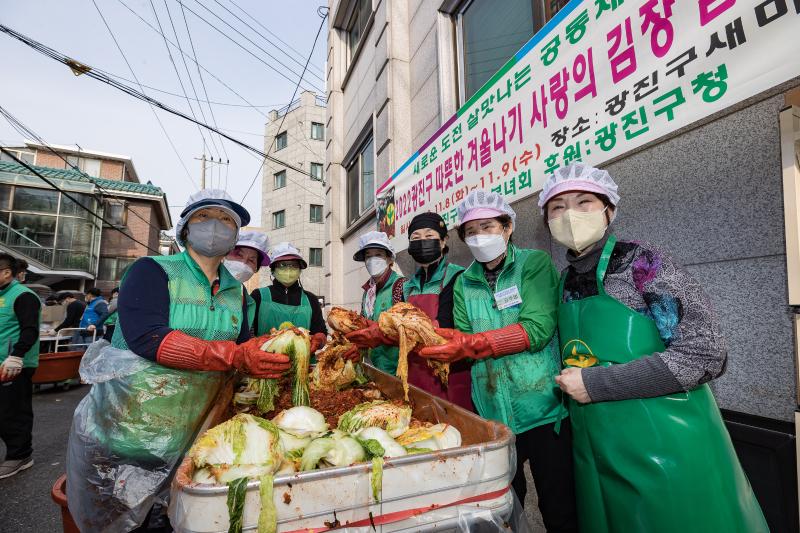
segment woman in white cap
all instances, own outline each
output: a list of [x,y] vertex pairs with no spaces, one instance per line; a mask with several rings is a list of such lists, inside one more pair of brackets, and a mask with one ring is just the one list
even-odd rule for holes
[[764,518],[739,461],[707,382],[724,372],[726,353],[719,326],[707,296],[694,278],[661,250],[640,242],[618,241],[609,228],[616,215],[619,198],[617,186],[607,172],[579,163],[559,169],[548,178],[538,201],[554,239],[566,247],[568,266],[563,273],[559,295],[559,332],[564,369],[555,381],[570,398],[569,406],[573,430],[577,501],[582,532],[646,531],[651,532],[768,532]]
[[229,252],[223,262],[224,265],[235,279],[244,284],[262,267],[269,266],[270,262],[268,255],[269,243],[267,236],[263,232],[249,231],[241,231],[235,247]]
[[176,227],[177,241],[186,248],[180,255],[141,257],[128,268],[121,284],[118,306],[118,320],[111,344],[97,343],[87,351],[82,362],[82,376],[94,385],[76,410],[69,440],[67,465],[68,475],[67,490],[70,512],[82,531],[129,531],[142,523],[168,481],[231,369],[259,378],[278,378],[290,367],[288,356],[260,351],[263,339],[250,339],[248,304],[244,288],[222,265],[224,257],[235,246],[240,226],[249,222],[249,213],[223,191],[205,189],[191,195]]
[[372,322],[370,327],[350,333],[346,338],[360,347],[369,349],[369,356],[373,365],[384,372],[394,375],[397,369],[399,350],[396,346],[397,342],[384,335],[377,325],[380,314],[395,304],[403,301],[403,285],[406,279],[393,270],[395,252],[385,232],[371,231],[359,237],[359,247],[353,257],[354,261],[363,262],[370,278],[362,287],[364,291],[361,306],[361,314]]
[[268,334],[273,328],[278,329],[283,322],[291,322],[294,326],[306,328],[312,333],[312,353],[324,345],[327,337],[327,330],[319,301],[316,295],[304,289],[300,282],[301,270],[306,269],[307,264],[296,247],[287,242],[280,242],[269,251],[270,269],[275,282],[270,286],[254,290],[251,295],[256,305],[254,328],[257,335]]
[[496,420],[508,425],[516,435],[517,467],[512,486],[523,504],[527,488],[523,467],[529,459],[545,527],[550,531],[577,531],[575,508],[570,426],[561,409],[554,381],[560,370],[555,336],[556,326],[558,275],[550,256],[543,251],[518,248],[512,242],[516,213],[499,194],[478,190],[472,192],[456,207],[459,219],[458,235],[468,246],[475,260],[455,283],[453,315],[456,329],[439,329],[439,333],[448,340],[446,345],[420,349],[421,356],[448,362],[472,359],[472,398],[478,413],[485,418]]

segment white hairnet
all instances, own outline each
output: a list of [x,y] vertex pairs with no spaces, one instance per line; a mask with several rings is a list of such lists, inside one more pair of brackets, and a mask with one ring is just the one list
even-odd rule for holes
[[507,215],[511,217],[512,221],[512,229],[515,225],[516,213],[505,200],[503,196],[494,192],[479,190],[473,190],[457,207],[457,213],[460,225],[472,220],[488,218],[492,218],[503,215]]
[[377,231],[372,231],[359,236],[359,248],[352,258],[356,261],[364,261],[364,255],[366,250],[371,248],[376,249],[382,249],[388,252],[393,260],[396,257],[394,248],[390,242],[386,233]]
[[539,197],[538,205],[543,213],[545,204],[555,196],[568,191],[590,192],[606,196],[611,204],[616,207],[620,199],[618,192],[618,187],[607,171],[595,168],[582,163],[573,163],[557,170],[549,176],[544,185]]
[[241,231],[236,246],[239,247],[248,247],[257,251],[260,259],[259,266],[267,266],[271,263],[268,255],[269,245],[269,241],[267,235],[261,232],[253,231]]
[[185,246],[181,234],[184,227],[193,214],[201,209],[208,207],[213,207],[222,209],[228,212],[234,219],[238,227],[246,225],[250,222],[250,216],[248,211],[242,206],[234,201],[232,197],[225,191],[220,189],[202,189],[190,195],[187,201],[186,206],[180,215],[180,218],[176,225],[176,240],[180,245]]

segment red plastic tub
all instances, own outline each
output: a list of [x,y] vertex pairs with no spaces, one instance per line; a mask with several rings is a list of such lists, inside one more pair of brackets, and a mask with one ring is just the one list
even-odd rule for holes
[[55,503],[59,505],[61,509],[63,532],[66,533],[80,533],[80,531],[76,525],[70,513],[67,505],[66,486],[66,473],[57,479],[51,490],[51,496]]
[[40,354],[38,367],[32,378],[34,384],[54,383],[79,378],[79,365],[84,352],[76,351],[70,351],[68,352],[44,353]]

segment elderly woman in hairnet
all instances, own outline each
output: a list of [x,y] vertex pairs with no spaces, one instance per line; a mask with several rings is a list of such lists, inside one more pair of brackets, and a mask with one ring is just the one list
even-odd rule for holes
[[144,523],[154,504],[165,502],[169,480],[230,370],[261,378],[278,378],[290,367],[288,356],[260,351],[262,339],[251,339],[245,288],[221,264],[236,244],[240,226],[249,223],[249,213],[222,190],[205,189],[191,195],[176,228],[178,242],[186,248],[181,254],[140,258],[130,267],[122,280],[118,308],[118,322],[111,343],[96,343],[83,358],[80,376],[94,386],[75,411],[69,442],[67,462],[67,488],[69,509],[81,532],[129,531]]
[[641,531],[656,532],[759,532],[769,530],[742,468],[707,383],[724,371],[726,353],[720,329],[708,299],[698,282],[666,253],[645,243],[618,240],[610,229],[620,198],[617,185],[606,171],[575,163],[556,171],[547,180],[538,201],[554,239],[567,248],[568,267],[563,272],[559,294],[559,332],[564,369],[556,381],[571,398],[569,406],[572,421],[577,497],[581,530],[589,532]]
[[467,245],[475,260],[455,282],[453,298],[453,316],[456,329],[437,329],[448,342],[441,346],[422,348],[420,356],[452,363],[471,358],[472,399],[477,412],[485,418],[496,420],[508,425],[516,435],[517,469],[511,485],[523,504],[527,488],[523,467],[529,459],[544,524],[548,531],[575,531],[577,527],[575,508],[570,425],[559,405],[559,396],[553,381],[560,369],[555,338],[556,324],[558,276],[550,255],[540,250],[518,248],[512,241],[516,214],[500,194],[478,190],[472,192],[456,207],[459,220],[458,235]]
[[241,231],[235,247],[228,253],[223,262],[224,265],[234,278],[243,284],[250,280],[258,271],[261,267],[269,266],[270,262],[268,254],[269,244],[268,238],[265,233],[254,231]]

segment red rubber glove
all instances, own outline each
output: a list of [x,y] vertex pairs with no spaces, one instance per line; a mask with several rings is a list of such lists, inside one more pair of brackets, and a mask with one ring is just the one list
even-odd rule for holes
[[515,324],[502,328],[474,334],[466,334],[454,329],[436,329],[437,333],[448,341],[445,345],[424,347],[419,351],[419,355],[422,357],[450,363],[466,358],[479,359],[519,353],[530,348],[530,342],[527,333],[521,324]]
[[355,362],[361,361],[361,353],[359,349],[356,345],[351,345],[351,347],[344,353],[340,356],[345,360],[349,360]]
[[321,332],[311,335],[311,343],[310,350],[311,354],[314,354],[327,343],[327,335]]
[[384,345],[395,346],[399,344],[398,340],[390,338],[381,331],[377,322],[371,322],[369,327],[359,330],[354,331],[345,335],[348,341],[360,348],[373,348]]
[[225,371],[233,369],[256,378],[278,378],[291,367],[289,356],[261,351],[260,347],[268,340],[266,336],[251,339],[239,345],[232,341],[208,341],[196,338],[178,330],[173,330],[162,340],[157,352],[157,362],[168,367],[180,369],[210,371]]

